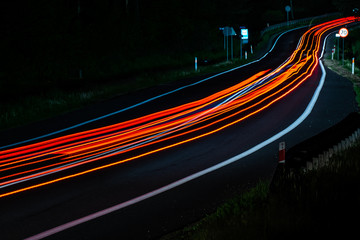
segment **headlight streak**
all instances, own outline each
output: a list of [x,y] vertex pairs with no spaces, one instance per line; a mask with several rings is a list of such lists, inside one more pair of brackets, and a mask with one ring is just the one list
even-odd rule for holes
[[[133,160],[207,136],[239,122],[267,108],[293,91],[310,77],[318,64],[318,54],[322,35],[328,30],[353,22],[356,18],[343,18],[312,27],[303,36],[298,43],[298,47],[286,62],[269,73],[269,70],[261,72],[229,88],[202,99],[173,108],[125,122],[36,143],[25,146],[1,151],[0,160],[0,189],[4,191],[0,196],[3,197],[85,174]],[[116,161],[112,157],[121,158],[120,154],[135,152],[141,149],[145,149],[138,154]],[[6,191],[7,187],[12,186],[29,181],[29,185]],[[46,180],[39,183],[41,177],[48,176],[56,173],[55,179],[50,181]],[[74,169],[80,166],[84,166],[75,173],[66,175],[65,170]],[[96,163],[100,165],[84,170],[83,168],[90,163]],[[30,180],[38,179],[36,184]],[[60,176],[60,171],[66,176]],[[147,149],[153,145],[153,149]]]

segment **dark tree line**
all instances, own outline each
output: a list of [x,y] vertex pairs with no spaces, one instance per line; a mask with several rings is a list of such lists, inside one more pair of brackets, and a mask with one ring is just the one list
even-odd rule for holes
[[[251,31],[253,37],[268,24],[286,21],[285,6],[289,4],[289,0],[256,1],[250,0],[6,0],[2,4],[0,19],[0,43],[3,62],[0,67],[0,89],[6,89],[20,85],[42,86],[47,84],[52,86],[71,85],[81,68],[86,78],[101,79],[105,77],[129,74],[145,69],[157,68],[170,63],[179,65],[187,55],[192,56],[196,53],[221,51],[222,36],[219,27],[226,26],[247,26]],[[307,17],[340,10],[345,12],[358,2],[351,0],[293,0],[295,18]]]

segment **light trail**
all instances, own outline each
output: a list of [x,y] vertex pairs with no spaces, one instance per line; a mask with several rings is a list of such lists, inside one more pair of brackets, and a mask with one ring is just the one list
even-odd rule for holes
[[[343,18],[321,24],[311,28],[302,37],[297,48],[287,61],[276,69],[263,71],[231,87],[199,100],[124,122],[27,145],[0,151],[0,197],[3,197],[79,176],[130,161],[204,137],[240,122],[269,107],[292,92],[312,75],[319,62],[318,56],[322,35],[329,30],[355,21],[355,18]],[[52,181],[45,177],[52,175]]]

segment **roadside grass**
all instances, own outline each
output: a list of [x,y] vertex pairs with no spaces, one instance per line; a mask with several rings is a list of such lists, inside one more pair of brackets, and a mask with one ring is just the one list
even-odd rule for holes
[[351,61],[347,60],[344,61],[344,65],[342,65],[342,61],[339,61],[335,59],[333,60],[332,61],[330,56],[329,58],[324,60],[325,65],[330,69],[338,74],[347,78],[352,81],[355,93],[356,93],[356,99],[359,109],[360,107],[360,68],[359,68],[355,66],[354,70],[354,74],[351,73],[352,69],[352,65]]
[[227,201],[214,212],[201,220],[183,229],[165,236],[160,240],[170,240],[181,239],[185,240],[222,239],[305,239],[312,237],[328,238],[333,239],[338,237],[345,238],[357,232],[357,221],[360,211],[360,140],[355,146],[333,157],[329,165],[319,169],[292,175],[285,174],[273,179],[272,183],[261,181],[253,188]]
[[[349,35],[345,41],[344,64],[342,61],[342,52],[343,54],[342,44],[337,45],[340,46],[339,53],[335,54],[333,62],[336,64],[336,68],[334,70],[340,74],[340,75],[344,75],[352,81],[354,85],[354,90],[356,93],[356,98],[359,108],[360,106],[360,69],[359,65],[360,59],[360,26],[350,28]],[[352,70],[352,58],[355,57],[354,75],[351,74]],[[333,42],[336,47],[338,39]],[[339,54],[339,59],[337,59],[337,54]],[[327,59],[331,59],[330,55]]]

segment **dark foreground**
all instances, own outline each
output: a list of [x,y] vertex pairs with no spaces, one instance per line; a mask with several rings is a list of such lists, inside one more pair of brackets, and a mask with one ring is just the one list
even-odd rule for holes
[[240,239],[286,239],[304,239],[316,237],[320,239],[344,239],[357,234],[357,221],[360,211],[359,201],[360,197],[360,141],[357,141],[357,145],[333,157],[329,165],[320,169],[292,175],[282,174],[271,183],[261,182],[255,187],[240,197],[236,197],[219,207],[216,212],[197,223],[181,231],[165,236],[162,240],[179,239]]

